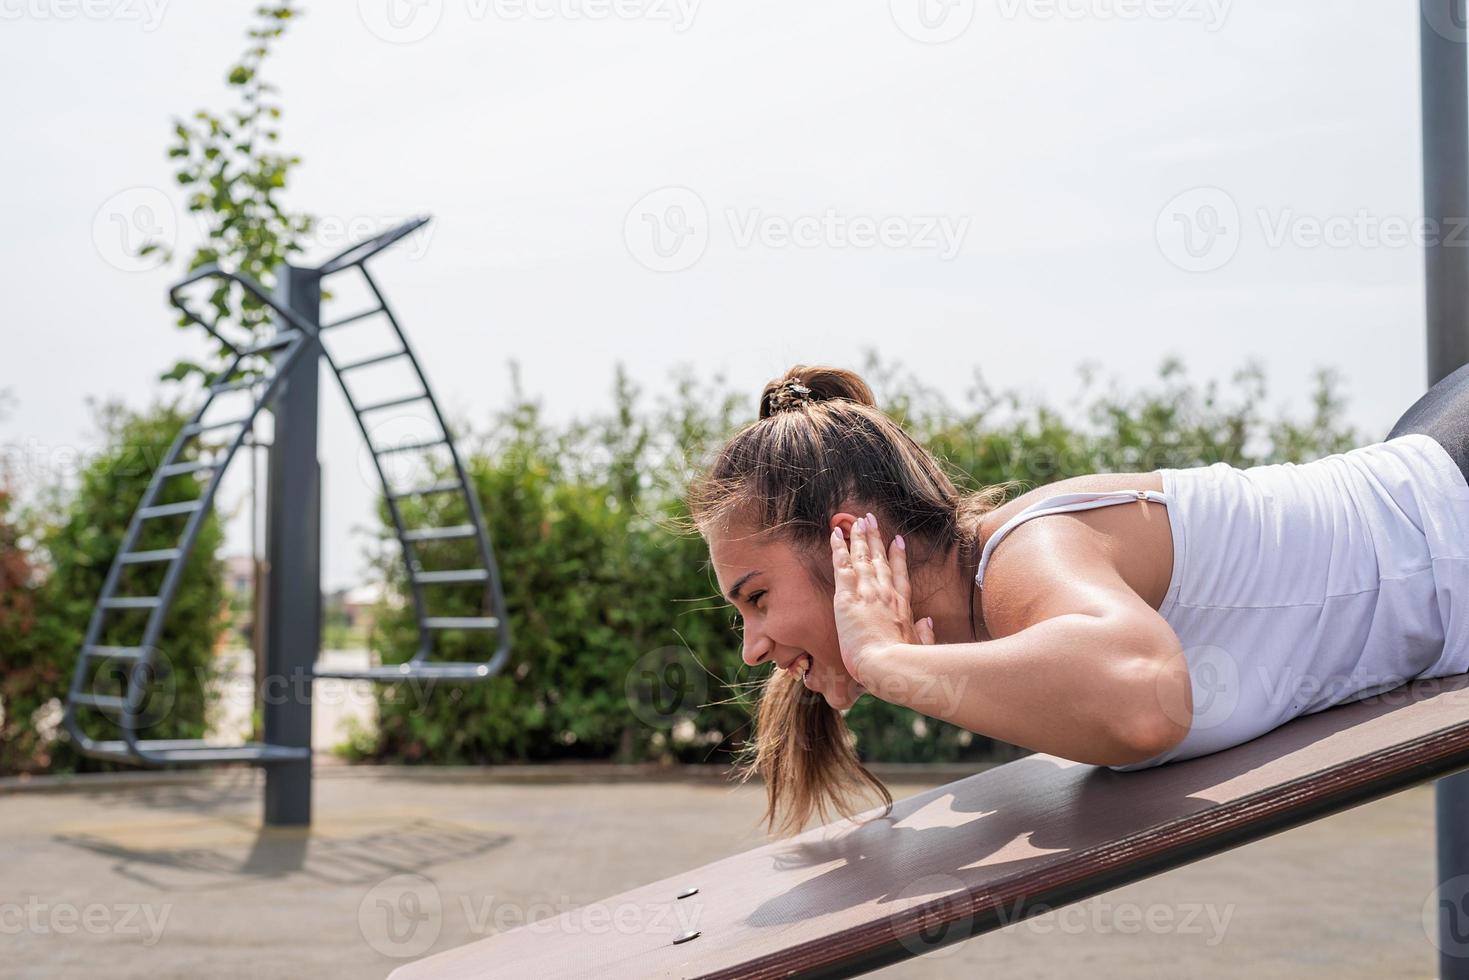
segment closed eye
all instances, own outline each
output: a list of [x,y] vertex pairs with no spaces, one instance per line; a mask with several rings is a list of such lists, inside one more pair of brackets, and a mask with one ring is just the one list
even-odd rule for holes
[[752,606],[758,611],[760,608],[758,602],[761,597],[765,595],[767,590],[759,590],[749,595],[748,600]]

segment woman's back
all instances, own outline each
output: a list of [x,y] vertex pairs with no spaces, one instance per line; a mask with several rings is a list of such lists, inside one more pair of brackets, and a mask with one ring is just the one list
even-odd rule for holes
[[[1469,672],[1469,486],[1449,454],[1428,435],[1413,434],[1302,464],[1275,464],[1239,469],[1226,464],[1156,471],[1163,491],[1145,495],[1166,505],[1173,549],[1172,575],[1157,610],[1179,636],[1190,668],[1194,704],[1193,725],[1186,739],[1162,755],[1117,770],[1131,770],[1201,755],[1249,740],[1303,714],[1399,686],[1408,679]],[[1065,494],[1040,491],[987,540],[978,578],[982,585],[985,561],[1006,532],[1035,515],[1138,499],[1121,490],[1078,493],[1069,482]]]

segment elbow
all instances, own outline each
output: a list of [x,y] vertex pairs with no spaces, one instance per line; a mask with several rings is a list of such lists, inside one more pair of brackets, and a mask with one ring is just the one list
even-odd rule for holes
[[1138,719],[1115,734],[1116,758],[1106,763],[1110,766],[1133,765],[1147,761],[1170,750],[1179,744],[1187,734],[1188,728],[1175,723],[1165,717],[1153,717],[1144,719]]
[[1126,708],[1118,713],[1114,734],[1119,753],[1129,756],[1117,764],[1129,765],[1149,760],[1179,745],[1190,731],[1192,720],[1192,688],[1186,662],[1180,648],[1161,655],[1141,658],[1134,662],[1122,701]]

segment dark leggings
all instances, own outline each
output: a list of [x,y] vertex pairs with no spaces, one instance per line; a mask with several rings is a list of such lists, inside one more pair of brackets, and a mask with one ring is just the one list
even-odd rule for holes
[[1443,446],[1469,482],[1469,363],[1440,380],[1412,405],[1397,422],[1387,437],[1389,439],[1412,433],[1426,434]]

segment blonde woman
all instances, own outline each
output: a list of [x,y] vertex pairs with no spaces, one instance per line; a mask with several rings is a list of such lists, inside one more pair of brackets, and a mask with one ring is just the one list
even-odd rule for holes
[[869,790],[891,804],[891,795],[857,758],[841,715],[861,696],[874,696],[1017,746],[1126,772],[1195,757],[1248,741],[1298,716],[1425,678],[1469,671],[1469,366],[1442,381],[1412,407],[1385,441],[1307,463],[1236,468],[1226,465],[1079,476],[1036,488],[1005,503],[1008,484],[961,495],[934,458],[879,409],[863,379],[847,370],[799,365],[764,387],[758,419],[729,439],[691,489],[690,506],[722,592],[742,617],[744,662],[775,668],[762,690],[748,774],[758,772],[767,784],[767,827],[785,834],[801,829],[813,814],[853,814]]

